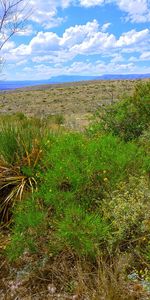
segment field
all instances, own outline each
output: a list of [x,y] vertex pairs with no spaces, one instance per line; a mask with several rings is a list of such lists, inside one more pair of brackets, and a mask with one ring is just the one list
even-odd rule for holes
[[55,115],[63,115],[65,119],[65,125],[70,128],[79,130],[88,125],[90,119],[92,115],[101,105],[111,103],[109,102],[117,101],[125,95],[131,95],[133,91],[136,81],[134,80],[125,80],[115,81],[98,81],[71,83],[65,84],[46,86],[41,86],[33,88],[26,88],[12,92],[6,92],[0,94],[0,114],[13,114],[18,112],[22,112],[28,116],[34,116],[39,118],[44,117]]
[[0,208],[1,212],[0,253],[0,300],[12,300],[16,299],[27,300],[57,300],[150,300],[150,80],[136,81],[94,81],[60,85],[42,86],[0,93]]

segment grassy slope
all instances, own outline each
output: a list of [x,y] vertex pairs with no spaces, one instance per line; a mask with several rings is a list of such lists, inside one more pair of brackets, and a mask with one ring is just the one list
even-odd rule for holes
[[85,126],[87,126],[89,118],[96,109],[103,104],[109,103],[114,100],[115,101],[121,99],[124,94],[128,95],[132,94],[135,84],[138,81],[132,80],[122,80],[118,81],[96,81],[82,82],[56,85],[33,87],[35,88],[29,88],[19,89],[15,91],[0,94],[0,114],[12,114],[18,112],[22,112],[29,116],[34,116],[41,117],[50,115],[55,114],[62,114],[65,116],[66,124],[69,127],[75,129],[80,129]]
[[[43,238],[40,233],[38,254],[29,255],[28,251],[15,263],[11,264],[1,256],[2,279],[1,283],[2,299],[13,299],[18,296],[22,299],[58,299],[57,294],[61,292],[60,299],[120,300],[149,299],[138,280],[128,282],[125,277],[125,269],[130,274],[139,272],[140,265],[142,269],[141,277],[149,281],[149,266],[143,252],[147,246],[149,233],[148,205],[146,201],[149,191],[145,177],[138,178],[144,173],[139,173],[144,156],[141,151],[138,159],[138,145],[127,144],[109,136],[98,138],[97,133],[87,140],[82,135],[78,134],[59,135],[56,141],[52,136],[46,147],[48,151],[47,161],[44,167],[44,175],[45,185],[40,191],[40,199],[43,199],[50,209],[45,211],[49,221],[53,216],[55,205],[58,209],[58,201],[63,200],[61,195],[68,195],[68,200],[79,198],[82,207],[82,198],[95,200],[95,193],[102,199],[100,187],[107,187],[107,179],[111,184],[112,192],[105,195],[106,204],[102,203],[103,213],[106,219],[114,218],[113,225],[116,231],[116,239],[114,235],[112,246],[115,250],[116,255],[109,244],[110,257],[99,258],[96,263],[76,257],[70,246],[71,235],[67,241],[66,249],[52,259],[47,250],[46,238],[51,243],[52,228],[47,228],[49,236]],[[131,94],[135,82],[125,81],[113,82],[115,87],[112,98],[112,82],[83,83],[37,91],[20,91],[1,95],[3,106],[1,112],[6,109],[6,113],[15,113],[18,107],[18,112],[22,111],[29,115],[42,116],[60,113],[65,115],[73,124],[73,117],[81,119],[82,117],[91,113],[104,101],[119,100],[124,93]],[[66,237],[65,227],[68,223],[67,231],[71,230],[72,222],[69,207],[65,206],[60,210],[54,219],[54,228],[56,223],[59,230],[57,235],[58,245],[62,238],[62,233]],[[29,217],[35,208],[31,206],[31,210],[26,216],[23,205],[23,210],[20,216],[24,216],[25,238],[33,234],[39,219]],[[26,154],[34,166],[40,149],[35,139],[32,155]],[[127,173],[127,182],[116,186],[116,181],[123,175],[122,180],[124,180],[124,169]],[[99,222],[91,224],[85,217],[85,220],[89,226],[89,237],[93,238],[91,231],[92,226],[100,226]],[[23,169],[24,176],[36,176],[35,172],[30,174],[30,168]],[[79,230],[77,235],[82,238],[82,232],[75,222],[75,230]],[[102,162],[97,163],[97,153],[101,153]],[[4,231],[4,239],[1,235],[2,240],[9,241],[9,235],[6,236]],[[80,217],[80,209],[76,208],[77,217]],[[23,137],[28,139],[28,135],[23,131]],[[14,248],[12,255],[16,254],[18,248]],[[17,168],[20,163],[16,155]],[[55,296],[51,290],[57,288]],[[95,231],[96,240],[100,234]],[[111,173],[105,171],[111,167]],[[96,201],[94,205],[93,212],[97,206]],[[13,150],[20,148],[19,144]],[[61,219],[64,213],[64,223]],[[84,124],[80,122],[80,129]],[[12,132],[7,132],[10,137]],[[140,222],[144,219],[147,223]],[[48,198],[51,191],[51,199]],[[39,201],[37,205],[43,205]],[[33,222],[33,228],[29,222]],[[16,172],[14,163],[13,170]],[[88,176],[90,180],[86,183]],[[73,219],[75,213],[73,208]],[[72,298],[74,292],[76,297]],[[34,134],[31,126],[31,133]],[[26,164],[26,160],[21,162]],[[131,180],[128,175],[132,175]],[[57,181],[59,185],[57,191]],[[2,244],[2,249],[6,246]]]

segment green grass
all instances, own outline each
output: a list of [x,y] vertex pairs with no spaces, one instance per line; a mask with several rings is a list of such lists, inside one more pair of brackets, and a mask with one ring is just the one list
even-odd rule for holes
[[[101,111],[93,125],[85,132],[51,131],[46,119],[27,118],[20,114],[1,121],[0,133],[0,205],[2,214],[1,221],[3,226],[7,224],[11,237],[5,253],[10,261],[23,257],[24,253],[46,257],[50,257],[55,263],[64,255],[69,255],[72,263],[77,260],[92,264],[95,269],[99,257],[108,263],[111,270],[113,262],[118,255],[122,257],[131,256],[133,260],[123,272],[125,278],[134,270],[138,273],[146,274],[144,278],[149,278],[145,270],[145,266],[149,266],[150,230],[150,196],[149,121],[150,107],[149,84],[137,85],[134,96]],[[61,115],[56,122],[61,126],[62,120]],[[130,116],[133,123],[129,122]]]
[[112,105],[109,105],[104,108],[104,110],[97,111],[97,118],[99,115],[99,122],[92,128],[91,133],[96,133],[100,128],[109,133],[112,132],[113,135],[119,136],[126,141],[137,139],[145,130],[147,130],[150,125],[150,81],[142,84],[137,84],[133,96],[128,97],[119,102]]

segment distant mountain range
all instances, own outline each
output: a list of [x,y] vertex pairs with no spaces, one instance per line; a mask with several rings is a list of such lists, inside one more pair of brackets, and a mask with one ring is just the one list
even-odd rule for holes
[[150,74],[105,74],[107,75],[103,75],[96,78],[96,79],[101,80],[125,80],[129,79],[127,80],[139,79],[150,78]]
[[107,75],[95,76],[89,76],[69,75],[64,75],[53,77],[52,77],[48,80],[28,81],[0,81],[0,90],[13,90],[17,88],[27,87],[39,85],[48,84],[55,84],[64,83],[75,82],[93,80],[130,80],[137,79],[150,78],[150,74],[105,74]]
[[125,80],[130,79],[128,80],[137,79],[150,78],[150,74],[105,74],[107,75],[95,76],[88,76],[70,75],[64,75],[50,78],[50,83],[57,83],[74,82],[80,81],[95,80]]

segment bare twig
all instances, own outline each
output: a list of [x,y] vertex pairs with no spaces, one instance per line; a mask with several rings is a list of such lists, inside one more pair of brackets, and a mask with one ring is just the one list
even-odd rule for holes
[[13,35],[19,32],[23,29],[28,18],[31,13],[31,12],[28,8],[28,4],[27,0],[0,0],[0,51],[3,47]]

